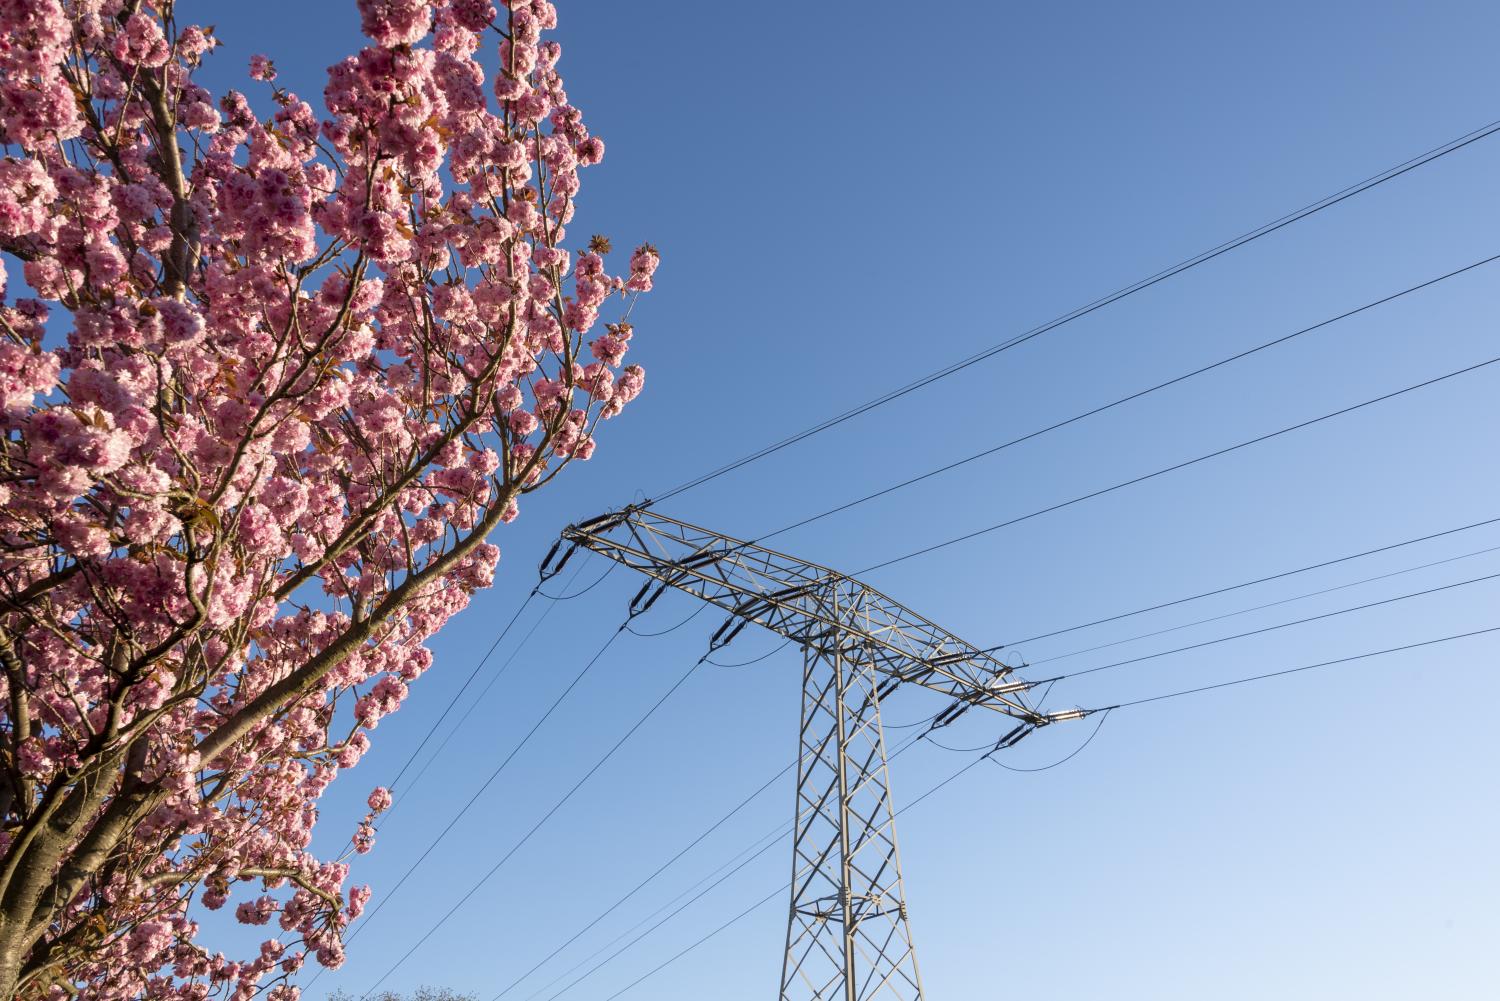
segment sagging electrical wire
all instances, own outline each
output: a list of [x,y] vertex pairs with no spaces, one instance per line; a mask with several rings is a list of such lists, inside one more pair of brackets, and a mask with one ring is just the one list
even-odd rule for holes
[[1440,593],[1475,584],[1500,579],[1500,573],[1494,573],[1332,611],[1287,622],[1279,623],[1223,637],[1219,637],[1180,647],[1058,675],[1035,683],[1057,682],[1115,669],[1211,646],[1370,609],[1389,605],[1414,598]]
[[[1092,743],[1109,714],[1114,711],[1240,685],[1278,678],[1297,673],[1440,644],[1500,632],[1499,625],[1418,642],[1219,683],[1125,702],[1091,711],[1102,716],[1089,739],[1068,757],[1045,767],[1049,769],[1065,763]],[[787,892],[790,883],[780,887],[608,997],[603,1001],[614,1001],[647,979],[657,974],[761,907]],[[899,816],[962,775],[987,760],[993,760],[993,750],[983,756],[975,759],[895,813]],[[1027,771],[1011,767],[1015,771]]]
[[747,667],[761,662],[780,652],[793,641],[789,638],[769,651],[765,653],[748,660],[730,663],[726,663],[709,658],[708,662],[712,665],[725,668],[736,668]]
[[400,958],[396,960],[364,994],[366,998],[372,994],[450,919],[504,867],[515,855],[629,740],[689,679],[704,661],[700,657],[616,742],[536,823],[449,908],[447,912],[414,942]]
[[766,457],[1031,340],[1293,224],[1481,140],[1500,130],[1500,120],[1486,125],[1305,206],[1033,328],[814,425],[662,492],[639,504],[643,507],[666,500]]
[[1028,663],[1032,667],[1067,659],[1162,635],[1324,595],[1351,588],[1499,551],[1500,546],[1480,549],[1459,555],[1353,581],[1254,606],[1220,614],[1090,647],[1041,658]]
[[1459,640],[1500,632],[1500,626],[1494,626],[1344,657],[1188,689],[1176,691],[1120,703],[1098,710],[1104,712],[1134,707],[1241,685],[1279,678],[1295,674],[1359,661],[1400,652],[1429,647]]
[[1254,586],[1317,570],[1500,523],[1500,515],[1346,555],[1252,579],[1094,620],[1057,629],[986,648],[980,652],[989,653],[1102,625]]
[[1274,431],[1112,485],[909,552],[854,571],[854,577],[895,565],[1032,519],[1238,451],[1363,409],[1481,370],[1500,362],[1500,355],[1404,387]]
[[1030,441],[1218,369],[1317,331],[1500,260],[1500,255],[1492,255],[1465,266],[1362,305],[1151,386],[1037,430],[1014,438],[799,520],[756,537],[755,542],[759,543],[834,515]]
[[684,627],[694,620],[699,614],[710,606],[706,603],[699,603],[698,607],[684,619],[672,626],[655,632],[642,632],[631,626],[627,627],[633,635],[643,638],[654,638],[670,634]]
[[538,731],[591,671],[626,628],[623,622],[588,661],[499,764],[407,869],[392,888],[383,895],[378,903],[351,931],[345,938],[346,942],[352,941],[376,917],[455,826],[468,812],[499,776],[528,744]]

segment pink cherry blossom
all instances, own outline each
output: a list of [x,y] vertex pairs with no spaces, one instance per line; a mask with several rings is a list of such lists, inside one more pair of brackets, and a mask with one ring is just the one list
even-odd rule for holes
[[[622,317],[653,283],[660,256],[649,244],[611,265],[607,240],[568,241],[583,172],[605,153],[558,76],[557,9],[544,0],[354,0],[368,44],[330,68],[319,107],[277,87],[212,94],[193,74],[220,45],[208,27],[161,20],[170,5],[93,0],[0,0],[0,246],[14,270],[0,273],[0,759],[0,872],[42,874],[0,892],[0,997],[102,1001],[296,1000],[298,970],[344,963],[343,930],[365,910],[371,890],[347,885],[349,855],[370,851],[391,790],[375,786],[363,818],[335,829],[348,848],[327,859],[310,851],[320,798],[341,773],[360,765],[378,728],[434,665],[429,639],[495,579],[503,540],[490,537],[519,515],[521,497],[597,450],[600,425],[642,392],[643,369],[623,364],[634,330]],[[232,960],[197,925],[197,903],[273,934]],[[248,78],[275,80],[271,58],[255,55]]]
[[276,77],[277,73],[270,58],[262,54],[255,54],[250,57],[249,67],[249,74],[252,79],[260,81],[273,81]]
[[144,13],[136,12],[126,19],[124,30],[116,35],[112,49],[114,56],[123,63],[145,67],[157,67],[165,63],[170,55],[170,50],[161,26],[155,19]]
[[382,787],[376,787],[368,798],[368,807],[373,812],[378,813],[389,809],[392,802],[392,795],[389,789]]

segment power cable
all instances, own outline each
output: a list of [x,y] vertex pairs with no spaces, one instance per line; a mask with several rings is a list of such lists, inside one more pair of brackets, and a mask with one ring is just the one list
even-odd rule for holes
[[1475,529],[1500,523],[1500,516],[1486,519],[1300,567],[1175,599],[1153,605],[1066,627],[992,647],[982,651],[989,653],[1022,644],[1050,638],[1203,599],[1313,571]]
[[605,654],[625,628],[623,622],[590,659],[568,685],[472,795],[456,815],[451,819],[408,868],[393,887],[383,895],[376,907],[345,938],[346,942],[352,941],[374,918],[395,895],[417,869],[493,783],[561,704]]
[[632,898],[641,890],[698,845],[795,767],[795,760],[746,797],[653,872],[532,967],[513,981],[495,996],[495,1001],[499,1000]]
[[1093,646],[1030,661],[1025,665],[1030,668],[1142,640],[1276,607],[1387,579],[1499,551],[1500,545],[1349,582],[1258,605],[1229,612]]
[[1167,693],[1117,704],[1098,711],[1108,711],[1133,707],[1166,700],[1285,676],[1298,673],[1440,644],[1492,633],[1500,632],[1500,625],[1413,643],[1320,662],[1263,674],[1240,678],[1220,683]]
[[646,505],[671,498],[877,408],[1037,337],[1286,227],[1500,131],[1500,120],[1482,127],[1314,202],[1150,276],[968,357],[790,436],[676,486],[648,501]]
[[646,638],[654,638],[666,635],[676,631],[690,623],[703,611],[710,606],[704,602],[700,602],[695,610],[683,620],[665,629],[654,632],[642,632],[628,626],[630,632],[637,637]]
[[[679,960],[751,913],[790,889],[788,882],[737,915],[608,997],[603,1001],[613,1001],[633,988]],[[970,762],[893,813],[893,818],[903,814],[959,778],[988,758],[988,754]],[[573,987],[571,985],[563,991],[552,996],[548,1001],[555,1001]]]
[[[705,839],[733,816],[749,804],[756,798],[772,786],[778,779],[789,771],[796,767],[796,762],[792,761],[783,768],[768,779],[753,792],[749,795],[737,803],[726,813],[699,834],[685,846],[661,864],[657,869],[644,879],[636,884],[633,888],[613,903],[607,908],[578,930],[560,945],[548,953],[540,961],[514,980],[506,987],[496,994],[492,1001],[497,1001],[501,998],[509,993],[522,983],[536,971],[556,957],[563,950],[575,942],[595,926],[618,909],[622,905],[636,895],[641,890],[656,879],[671,866],[683,857],[689,851],[702,843]],[[941,713],[941,709],[939,712],[926,717],[926,719],[920,719],[915,722],[909,723],[898,723],[898,725],[886,725],[884,729],[895,729],[912,728],[912,726],[919,726],[930,725]],[[911,743],[907,743],[900,747],[891,755],[891,759],[897,758],[898,755],[909,747]],[[766,834],[762,834],[755,842],[751,843],[750,848],[754,848],[761,840],[765,840]],[[770,834],[780,834],[783,829],[787,825],[781,824]],[[735,855],[727,864],[733,863],[740,855]],[[622,938],[634,929],[630,929],[618,938]],[[656,915],[652,914],[645,918],[646,922]],[[588,962],[588,959],[584,959],[576,965],[582,965],[582,963]],[[688,887],[687,893],[696,888],[696,884],[694,887]],[[670,900],[666,906],[670,906],[676,900]],[[603,947],[607,948],[614,943],[610,942]],[[547,983],[547,987],[543,987],[542,991],[553,985]],[[741,849],[740,854],[744,854],[744,851],[748,851],[748,849]],[[561,975],[566,976],[571,970]],[[707,663],[714,663],[711,659]],[[710,877],[716,873],[709,873]],[[573,966],[574,970],[578,966]],[[779,646],[776,650],[780,650]],[[614,941],[618,941],[617,937]],[[537,993],[541,993],[539,989]],[[552,983],[555,984],[555,979]]]
[[[465,710],[412,779],[411,786],[417,786],[429,768],[441,757],[442,753],[473,712],[484,700],[494,685],[510,666],[551,614],[559,606],[556,599],[543,607],[542,612],[532,624],[507,658],[491,676],[488,682],[470,702]],[[405,798],[404,794],[395,800],[381,821],[388,821],[390,815]],[[564,585],[565,589],[577,577],[583,565],[581,562],[573,571],[568,581]]]
[[[770,833],[775,838],[757,850],[751,855],[718,878],[714,880],[700,892],[695,895],[638,936],[625,946],[591,968],[560,991],[550,996],[546,1001],[554,1001],[575,988],[585,980],[633,947],[646,937],[686,909],[709,892],[721,884],[754,860],[776,845],[790,832],[791,824],[783,823]],[[922,738],[918,735],[908,740],[889,755],[887,761],[892,761],[911,748]],[[606,951],[616,942],[635,929],[633,928],[590,956],[574,966],[574,970]],[[638,927],[671,905],[705,881],[701,881],[686,891],[634,927]],[[569,974],[565,973],[551,983],[530,995],[525,1001],[531,1001]],[[912,801],[908,808],[930,795],[947,782],[945,781]],[[753,848],[768,836],[764,835],[751,844],[750,848]],[[731,859],[731,863],[750,849],[746,848]],[[499,1001],[505,992],[495,997],[492,1001]],[[783,770],[782,775],[797,763],[793,761],[793,765]],[[513,983],[506,991],[515,986]],[[725,867],[721,865],[720,870]],[[902,811],[898,810],[897,815]]]
[[549,996],[548,1001],[556,1001],[605,965],[635,946],[636,944],[696,902],[719,885],[780,843],[780,839],[770,842],[734,867],[722,877],[711,884],[669,914],[618,951],[558,992]]
[[1493,255],[1463,267],[1370,302],[1159,383],[1027,434],[1020,436],[799,520],[757,537],[755,541],[759,543],[884,496],[1066,427],[1280,345],[1300,337],[1499,260],[1500,255]]
[[780,887],[772,892],[668,959],[610,996],[605,1001],[612,1001],[679,960],[702,945],[785,892],[788,887]]
[[993,756],[988,758],[992,763],[1005,770],[1020,773],[1037,773],[1053,769],[1067,763],[1077,756],[1091,744],[1098,735],[1111,710],[1104,710],[1089,737],[1076,749],[1064,757],[1047,765],[1036,767],[1020,767],[1008,765]]
[[538,592],[543,596],[555,602],[573,600],[587,594],[604,581],[614,570],[619,564],[611,561],[599,578],[595,580],[574,594],[564,594],[555,596],[548,594],[542,589],[540,583],[537,587]]
[[1050,696],[1054,683],[1049,682],[1043,686],[1041,695],[1036,698],[1036,711],[1039,713],[1043,712],[1046,704]]
[[[1106,717],[1111,711],[1284,676],[1291,674],[1408,650],[1425,647],[1500,631],[1500,625],[1414,643],[1230,681],[1131,701],[1096,710]],[[604,1001],[613,1001],[645,980],[671,965],[787,890],[788,884],[779,888],[612,995]],[[990,753],[973,761],[895,813],[899,815],[986,760],[992,760]],[[1075,755],[1090,743],[1102,727],[1102,717],[1090,739],[1076,751]],[[1061,761],[1047,767],[1056,767]]]
[[947,709],[945,708],[925,718],[910,723],[900,724],[883,724],[882,730],[892,730],[907,729],[930,724]]
[[369,997],[498,872],[625,744],[689,679],[703,662],[700,657],[677,680],[551,808],[434,924],[366,991],[363,997]]
[[[790,823],[781,823],[778,827],[759,838],[703,877],[611,940],[529,995],[524,1001],[534,1001],[587,964],[602,955],[618,943],[698,889],[713,880],[722,873],[728,878],[727,870],[733,866],[745,855],[752,852],[759,854],[784,838],[790,831]],[[769,838],[772,845],[760,845]]]
[[787,639],[769,651],[751,659],[732,663],[726,663],[710,658],[707,662],[715,666],[726,668],[735,668],[746,667],[761,662],[778,653],[792,642],[791,638]]
[[469,675],[447,704],[438,718],[426,732],[417,746],[408,757],[394,779],[389,783],[388,788],[394,792],[400,782],[437,730],[447,718],[498,647],[538,593],[536,589],[533,589],[502,628],[490,646],[479,660]]
[[965,748],[950,747],[932,738],[928,734],[924,734],[926,742],[942,750],[953,753],[973,753],[986,750],[994,745],[994,741],[987,741],[982,744],[973,747]]
[[1488,575],[1426,589],[1283,623],[1279,623],[1223,637],[1216,638],[1172,649],[1058,675],[1044,681],[1049,682],[1075,678],[1219,644],[1382,606],[1410,599],[1447,591],[1477,583],[1500,579],[1500,573]]
[[[1460,137],[1231,240],[1040,326],[1008,340],[791,437],[668,491],[663,498],[678,494],[900,397],[1017,345],[1257,239],[1467,146],[1500,130],[1500,122],[1495,122]],[[398,774],[398,783],[479,669],[475,671]],[[525,608],[524,604],[501,632],[501,640]],[[590,590],[601,581],[596,581],[577,596]]]
[[853,577],[894,565],[1034,518],[1234,452],[1409,393],[1485,368],[1500,361],[1499,355],[1320,416],[1291,425],[1280,429],[1092,492],[907,553],[855,571]]
[[[1111,296],[1096,301],[1097,302],[1074,312],[1068,314],[1027,333],[915,382],[891,394],[888,394],[857,409],[846,413],[828,422],[824,422],[824,424],[817,426],[812,430],[786,440],[744,459],[739,460],[704,477],[701,477],[689,482],[688,484],[675,488],[663,495],[663,497],[675,496],[677,493],[683,492],[685,490],[702,483],[739,467],[756,459],[763,457],[777,451],[812,434],[819,433],[821,430],[824,430],[878,406],[883,405],[885,402],[888,402],[939,379],[968,367],[1011,347],[1015,346],[1105,305],[1131,294],[1243,244],[1274,231],[1275,229],[1278,229],[1300,218],[1303,218],[1353,195],[1408,171],[1423,163],[1430,162],[1431,160],[1469,144],[1470,142],[1476,141],[1480,138],[1493,133],[1497,127],[1500,127],[1500,123],[1497,123],[1484,129],[1471,134],[1469,137],[1464,137],[1462,141],[1455,141],[1454,144],[1448,144],[1446,147],[1440,147],[1432,151],[1429,154],[1424,154],[1423,156],[1412,161],[1408,161],[1407,164],[1401,165],[1400,168],[1393,168],[1394,171],[1375,176],[1374,178],[1371,178],[1370,180],[1345,191],[1336,196],[1330,196],[1330,199],[1319,202],[1319,203],[1314,203],[1313,205],[1301,211],[1295,213],[1273,224],[1268,224],[1268,226],[1223,245],[1175,267],[1160,273],[1157,276],[1153,276],[1152,278],[1128,287],[1114,294]],[[979,454],[981,454],[962,460],[960,462],[926,474],[842,506],[840,508],[834,509],[835,511],[844,510],[855,505],[955,467],[956,466],[992,453],[1006,447],[1085,418],[1084,418],[1137,398],[1146,394],[1174,384],[1269,347],[1284,342],[1295,336],[1305,333],[1426,286],[1432,284],[1486,263],[1489,263],[1495,259],[1494,257],[1486,259],[1485,261],[1482,261],[1461,270],[1457,271],[1433,280],[1420,286],[1415,286],[1380,301],[1368,304],[1345,314],[1342,315],[1305,329],[1275,341],[1262,345],[1233,357],[1216,363],[1215,364],[1196,370],[1192,373],[1189,373],[1188,375],[1178,377],[1175,379],[1114,402],[1083,415],[1081,415],[1047,429],[1032,434],[1025,437]],[[474,670],[445,708],[442,714],[441,713],[439,719],[436,722],[427,732],[418,746],[408,758],[399,771],[396,779],[390,784],[393,789],[405,775],[427,744],[427,743],[450,713],[468,687],[539,590],[533,590],[501,631],[490,648],[477,664]],[[922,555],[936,548],[942,548],[943,546],[946,546],[962,540],[955,540],[867,568],[859,573],[869,572],[871,570],[891,565],[893,563],[903,560],[908,558],[913,558],[914,556]],[[604,577],[607,577],[613,569],[613,565],[610,568],[606,569],[605,573],[597,580],[576,595],[558,596],[545,595],[554,600],[571,600],[572,598],[581,596],[591,590],[603,581]],[[827,516],[828,514],[834,513],[834,510],[813,516],[813,517],[796,523],[795,525],[787,526],[786,528],[780,529],[761,538],[768,538]],[[526,738],[523,738],[521,745],[518,745],[511,755],[512,756],[529,740],[531,733],[535,732],[535,727],[528,734]],[[976,534],[983,534],[1004,526],[996,526],[967,536],[965,538],[972,538]],[[396,889],[399,889],[406,879],[411,874],[411,870],[407,874],[403,875],[402,879],[398,882]],[[379,911],[384,902],[378,905],[369,917],[373,918]],[[686,624],[687,619],[673,627],[671,629],[666,630],[667,633]],[[470,803],[465,806],[464,810],[460,812],[459,817],[461,817],[472,804],[475,801],[471,799]],[[433,849],[430,847],[418,860],[418,866],[428,853],[430,853],[430,851]],[[1366,404],[1361,404],[1360,407],[1374,402],[1379,402],[1380,399],[1388,399],[1389,396],[1380,398],[1376,400],[1368,401]],[[445,835],[451,829],[452,823],[445,829],[444,832],[439,837],[439,841],[443,835]],[[1233,447],[1233,449],[1255,443],[1254,441],[1241,444]],[[543,720],[538,722],[538,727],[551,713],[551,709],[548,710],[548,713],[543,717]],[[1206,456],[1191,462],[1202,461],[1213,456]],[[1277,435],[1296,428],[1288,428],[1280,432],[1276,432]],[[563,804],[560,802],[557,807],[554,807],[552,812],[555,812]],[[532,833],[535,833],[536,828],[533,828],[532,832],[528,833],[527,838],[531,836]],[[547,817],[550,817],[553,814],[550,811],[547,817],[544,817],[543,822],[545,822]],[[594,767],[596,771],[598,767],[602,766],[603,761]],[[417,943],[419,946],[422,941],[425,941],[426,935]],[[698,613],[695,611],[692,616],[689,616],[689,621]],[[593,771],[589,773],[589,776],[585,776],[585,780],[593,774]],[[571,796],[573,791],[576,791],[577,786],[568,794]],[[465,896],[464,901],[466,901],[473,891],[470,894]],[[1422,388],[1419,386],[1414,386],[1409,389]],[[1225,454],[1223,451],[1214,454],[1215,455]],[[1349,410],[1341,411],[1337,413],[1347,413]],[[572,686],[564,693],[565,698],[567,691],[571,691]],[[1255,441],[1263,441],[1265,438],[1256,439]],[[1153,476],[1162,474],[1161,473],[1149,474]],[[661,633],[656,634],[644,634],[644,635],[661,635]],[[1331,414],[1326,416],[1337,416],[1338,414]],[[1327,417],[1324,418],[1318,418],[1317,420],[1327,419]],[[1172,696],[1161,696],[1163,698],[1172,697]],[[672,691],[675,691],[677,686],[674,686]],[[1302,427],[1307,425],[1298,425],[1297,427]],[[1173,468],[1182,468],[1182,465]],[[594,661],[589,662],[591,667]],[[506,759],[507,764],[511,757]],[[354,934],[357,934],[358,929],[356,929]],[[526,839],[523,839],[521,843],[524,843]],[[1462,373],[1451,373],[1454,375]],[[1421,384],[1423,386],[1431,383]],[[1226,452],[1234,449],[1224,450]],[[1161,472],[1171,471],[1169,469]],[[683,681],[687,680],[685,675]],[[562,802],[566,802],[567,797]],[[1409,390],[1403,390],[1401,393]],[[1103,668],[1097,668],[1102,671]],[[391,971],[388,971],[387,977]],[[1399,394],[1391,394],[1391,395],[1399,395]],[[630,732],[634,732],[634,728]],[[385,899],[389,899],[389,895]],[[365,922],[368,923],[369,918]],[[416,946],[413,947],[414,952]],[[552,708],[555,708],[556,703]],[[516,847],[519,848],[519,843]],[[515,849],[512,849],[512,854]],[[509,855],[505,856],[508,859]],[[1357,409],[1357,408],[1350,408],[1350,409]],[[1110,488],[1110,489],[1117,489],[1117,488]],[[680,685],[682,682],[677,683]],[[1139,480],[1133,482],[1139,482]],[[1182,693],[1182,694],[1188,694],[1188,693]],[[501,767],[504,767],[503,763]],[[397,966],[400,965],[400,961]],[[392,968],[392,971],[396,968]],[[481,788],[482,793],[483,787]],[[613,635],[611,641],[613,640]]]

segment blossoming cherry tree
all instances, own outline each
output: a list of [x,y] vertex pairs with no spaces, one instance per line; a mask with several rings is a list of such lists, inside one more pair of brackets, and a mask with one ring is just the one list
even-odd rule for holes
[[[369,889],[346,886],[347,861],[308,852],[320,795],[370,748],[370,735],[433,661],[424,643],[493,578],[499,553],[489,536],[517,515],[519,500],[592,452],[601,426],[642,391],[643,371],[623,361],[633,337],[626,306],[651,285],[658,254],[644,245],[612,273],[609,241],[569,239],[582,170],[605,152],[562,87],[554,5],[544,0],[357,0],[367,47],[330,68],[320,111],[278,85],[269,59],[250,62],[270,116],[259,118],[243,93],[210,94],[193,76],[218,43],[209,28],[179,23],[172,0],[0,0],[0,242],[14,287],[0,297],[0,860],[0,998],[295,998],[291,977],[308,960],[339,966],[343,931],[367,903]],[[234,960],[202,944],[195,914],[229,906],[240,922],[268,927],[258,952]],[[391,799],[377,787],[352,849],[369,850],[372,819]]]

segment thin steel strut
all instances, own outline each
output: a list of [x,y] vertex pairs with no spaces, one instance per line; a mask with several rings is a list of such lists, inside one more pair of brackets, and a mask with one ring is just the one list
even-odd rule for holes
[[864,584],[831,569],[633,506],[568,527],[541,564],[543,580],[559,572],[578,548],[591,550],[650,577],[631,602],[631,614],[643,613],[671,586],[728,611],[711,644],[723,647],[751,621],[802,645],[804,660],[791,902],[780,1001],[921,1001],[924,997],[907,915],[879,703],[903,682],[934,690],[952,699],[932,724],[943,727],[976,706],[1017,720],[996,746],[1009,747],[1040,726],[1089,715],[1082,708],[1047,714],[1032,707],[1025,696],[1034,683],[1013,677],[1014,669]]

